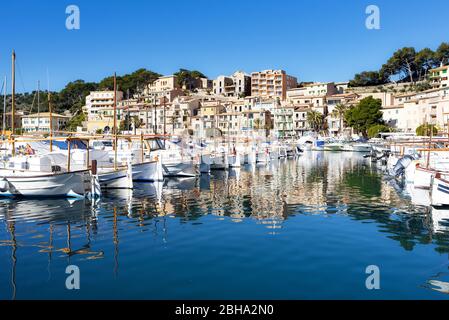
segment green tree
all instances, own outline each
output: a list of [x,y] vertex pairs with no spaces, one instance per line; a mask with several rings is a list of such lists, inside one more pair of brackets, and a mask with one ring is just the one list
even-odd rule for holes
[[438,64],[448,64],[449,62],[449,43],[445,42],[443,42],[438,48],[435,53],[435,57]]
[[84,112],[79,112],[78,114],[71,118],[64,129],[68,130],[69,131],[76,131],[78,126],[79,127],[82,126],[82,123],[87,120],[85,115]]
[[[137,93],[142,91],[145,86],[159,78],[161,75],[152,71],[141,68],[130,74],[127,74],[123,76],[117,76],[116,78],[118,90],[119,90],[126,94],[129,92],[130,97]],[[104,90],[113,90],[114,76],[109,77],[105,78],[98,84],[99,89]]]
[[310,127],[315,131],[318,132],[322,131],[324,124],[324,116],[320,113],[316,111],[312,110],[308,112],[307,113],[307,123],[308,121]]
[[436,56],[435,52],[428,48],[424,48],[424,49],[420,51],[416,54],[415,60],[417,67],[418,75],[418,80],[423,80],[427,78],[428,71],[433,68],[436,64]]
[[76,80],[76,81],[68,83],[63,90],[62,89],[57,98],[58,103],[55,112],[62,112],[66,110],[70,110],[71,112],[75,112],[81,109],[81,108],[85,103],[85,98],[89,95],[91,91],[97,90],[98,86],[96,83],[87,83],[82,80]]
[[408,76],[410,82],[414,82],[414,76],[416,72],[417,68],[416,61],[416,50],[412,47],[405,47],[396,51],[393,55],[387,62],[385,68],[390,71],[391,76],[395,75],[399,76],[402,80]]
[[177,83],[180,87],[184,87],[188,90],[190,90],[195,87],[195,83],[198,79],[202,78],[206,78],[206,76],[202,73],[200,71],[194,70],[193,71],[185,69],[181,69],[173,75],[177,77]]
[[384,84],[388,81],[387,80],[380,72],[376,71],[365,71],[363,72],[355,75],[354,79],[349,82],[349,86],[351,87],[366,86],[374,86]]
[[438,134],[438,128],[434,125],[426,124],[422,124],[424,125],[420,125],[416,130],[417,137],[418,136],[430,136],[431,130],[432,128],[432,135],[434,135],[434,136]]
[[124,120],[121,121],[119,125],[119,130],[122,131],[129,131],[131,127],[131,125],[134,125],[135,128],[139,128],[142,124],[142,123],[141,119],[137,116],[133,116],[131,117],[127,115],[126,115]]
[[332,116],[339,119],[340,123],[339,130],[340,135],[344,126],[344,122],[345,114],[348,109],[348,108],[346,105],[342,104],[338,104],[334,109],[332,112]]
[[380,124],[376,124],[378,125],[374,125],[369,128],[367,133],[369,138],[374,138],[378,136],[380,134],[378,133],[383,133],[392,132],[392,128],[386,125]]
[[360,133],[366,138],[368,137],[368,129],[372,126],[379,124],[383,124],[381,108],[383,102],[379,99],[375,99],[371,96],[363,99],[354,107],[346,111],[345,116],[346,123],[355,130]]

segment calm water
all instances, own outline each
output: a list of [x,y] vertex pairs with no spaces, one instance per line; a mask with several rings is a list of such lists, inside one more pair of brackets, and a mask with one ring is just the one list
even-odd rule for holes
[[[391,184],[383,180],[381,173],[360,155],[331,153],[310,153],[297,160],[283,161],[270,167],[244,168],[237,171],[217,173],[200,179],[170,180],[163,185],[141,184],[134,192],[122,191],[108,194],[100,202],[56,200],[0,200],[0,299],[54,298],[59,299],[280,299],[447,299],[449,295],[441,285],[449,286],[449,210],[436,211],[416,206]],[[65,270],[68,265],[79,266],[81,274],[81,290],[70,291],[65,288]],[[381,272],[381,290],[369,291],[365,286],[367,265],[378,265]]]

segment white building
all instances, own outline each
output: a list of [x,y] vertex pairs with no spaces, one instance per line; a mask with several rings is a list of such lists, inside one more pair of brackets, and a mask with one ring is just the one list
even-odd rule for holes
[[[46,112],[48,113],[43,113],[26,115],[22,116],[22,129],[26,132],[50,132],[50,113]],[[71,117],[58,114],[52,113],[51,117],[52,119],[52,131],[59,131],[65,128],[66,124],[67,124]]]
[[[98,130],[105,130],[113,128],[114,91],[94,91],[89,94],[86,98],[86,104],[83,111],[87,114],[87,130],[90,132],[94,132]],[[117,103],[123,100],[123,92],[117,90]],[[121,111],[119,108],[117,111],[117,116],[118,122],[121,118]]]
[[229,97],[243,97],[247,96],[251,94],[251,76],[241,71],[236,71],[233,75],[229,76],[221,76],[217,77],[217,79],[213,81],[213,90],[214,94],[219,95],[223,95]]

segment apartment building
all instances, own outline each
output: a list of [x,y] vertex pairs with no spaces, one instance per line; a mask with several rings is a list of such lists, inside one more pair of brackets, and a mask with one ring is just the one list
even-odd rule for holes
[[[28,133],[31,132],[50,132],[50,113],[46,113],[32,114],[22,116],[22,127],[23,131]],[[59,131],[65,128],[66,124],[67,124],[71,117],[54,113],[52,113],[51,117],[52,119],[51,124],[52,131]]]
[[293,128],[297,137],[302,136],[303,136],[305,132],[309,131],[310,129],[309,125],[307,121],[307,114],[312,110],[311,107],[307,106],[296,106],[294,107],[293,118]]
[[425,123],[430,123],[436,125],[441,132],[447,132],[448,128],[449,112],[449,88],[441,88],[439,89],[433,89],[418,93],[399,95],[393,98],[396,104],[388,106],[383,106],[382,110],[383,114],[383,119],[390,125],[402,132],[414,133],[419,126]]
[[241,113],[241,130],[242,134],[256,132],[262,130],[269,130],[273,129],[273,116],[270,111],[266,110],[257,110],[247,109]]
[[339,93],[335,83],[331,82],[329,83],[313,83],[300,88],[296,88],[290,89],[286,92],[288,97],[295,96],[327,96]]
[[243,97],[247,96],[251,94],[251,76],[241,71],[236,71],[233,75],[229,76],[221,76],[217,77],[217,79],[213,81],[213,90],[214,94],[219,95],[230,97]]
[[409,132],[408,128],[407,119],[407,115],[404,115],[405,109],[404,110],[404,105],[393,105],[389,106],[383,106],[382,111],[383,115],[383,119],[387,125],[399,131],[402,131]]
[[[94,91],[89,94],[86,98],[86,104],[83,109],[87,116],[87,132],[94,132],[98,130],[108,131],[113,127],[114,101],[114,91]],[[123,99],[123,92],[117,90],[117,102],[122,101]],[[123,106],[122,108],[117,108],[117,118],[119,122],[121,119],[121,115],[123,110]]]
[[212,100],[213,101],[205,101],[201,102],[200,107],[200,115],[203,122],[203,125],[204,129],[215,128],[219,127],[218,126],[218,115],[226,112],[226,108],[224,104],[223,105],[220,101],[216,101]]
[[182,89],[178,84],[177,77],[172,75],[161,77],[149,84],[147,86],[144,90],[144,96],[146,102],[158,105],[164,102],[172,102],[176,97],[180,96],[184,93]]
[[445,65],[447,66],[442,66],[438,68],[432,69],[429,72],[430,76],[429,77],[431,84],[434,88],[445,88],[449,87],[449,73],[448,68],[449,70],[449,65]]
[[287,90],[297,87],[297,78],[289,75],[283,70],[266,70],[258,72],[253,72],[251,75],[251,96],[270,98],[275,98],[279,99],[283,101],[287,99]]
[[286,138],[295,136],[294,119],[295,106],[285,106],[280,108],[276,108],[274,111],[274,135],[278,138]]

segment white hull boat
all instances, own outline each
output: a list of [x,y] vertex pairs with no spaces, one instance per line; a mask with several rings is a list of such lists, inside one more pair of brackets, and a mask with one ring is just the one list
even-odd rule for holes
[[133,180],[132,171],[127,168],[117,169],[119,170],[100,168],[98,174],[98,178],[101,188],[106,189],[133,189]]
[[194,177],[198,175],[197,171],[193,162],[194,161],[163,161],[162,165],[164,178],[165,177]]
[[361,152],[366,153],[371,152],[372,148],[373,147],[369,144],[353,144],[352,147],[352,152]]
[[439,173],[432,179],[431,197],[431,201],[433,206],[448,206],[449,204],[449,180],[443,179]]
[[333,152],[344,151],[344,145],[339,143],[332,143],[324,145],[324,151],[331,151]]
[[163,169],[160,160],[156,161],[151,161],[140,163],[132,164],[132,173],[133,181],[152,182],[163,181]]
[[85,193],[89,191],[90,178],[89,170],[59,173],[50,173],[26,171],[21,171],[2,169],[0,172],[0,196],[43,197],[85,197]]
[[424,168],[419,165],[416,165],[413,181],[414,185],[415,188],[428,189],[430,189],[431,185],[432,177],[437,173],[435,170],[429,169]]

